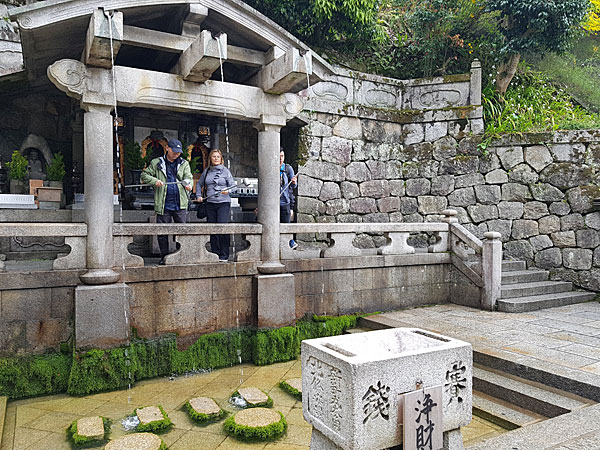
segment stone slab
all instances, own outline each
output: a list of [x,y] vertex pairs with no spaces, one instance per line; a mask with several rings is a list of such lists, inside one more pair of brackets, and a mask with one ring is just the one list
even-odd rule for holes
[[197,413],[209,415],[218,414],[221,412],[221,409],[216,403],[213,399],[206,397],[197,397],[189,400],[190,405]]
[[161,438],[154,434],[150,433],[136,433],[121,437],[108,443],[105,447],[105,450],[159,450],[162,443]]
[[129,335],[129,326],[128,321],[129,313],[130,288],[124,282],[110,285],[88,286],[76,286],[75,291],[75,339],[77,348],[109,348],[125,343]]
[[300,378],[292,378],[294,379],[289,379],[284,381],[291,387],[297,390],[301,393],[302,393],[302,379]]
[[104,426],[102,418],[99,416],[94,416],[92,417],[86,417],[82,418],[77,421],[77,434],[85,437],[91,439],[95,439],[100,440],[104,438]]
[[280,421],[281,417],[277,411],[266,408],[252,408],[250,409],[242,410],[236,414],[234,419],[236,424],[251,427],[264,427]]
[[295,323],[296,305],[294,275],[290,274],[278,274],[274,275],[255,275],[257,311],[258,315],[257,322],[259,328],[266,327],[278,327],[290,325]]
[[254,405],[264,403],[268,401],[268,396],[264,392],[259,389],[255,387],[248,387],[244,388],[239,388],[238,392],[244,399],[248,403]]
[[155,421],[160,421],[164,419],[163,414],[157,406],[149,406],[142,408],[136,409],[136,414],[139,419],[141,424],[145,425]]

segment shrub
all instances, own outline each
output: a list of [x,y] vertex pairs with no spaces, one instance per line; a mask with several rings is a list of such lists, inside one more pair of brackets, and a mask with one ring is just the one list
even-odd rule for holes
[[63,155],[60,153],[55,153],[47,169],[47,176],[49,181],[61,181],[62,183],[64,177],[66,173]]
[[25,180],[27,173],[28,160],[17,150],[12,152],[12,157],[11,161],[6,163],[9,170],[9,175],[10,179],[15,180]]

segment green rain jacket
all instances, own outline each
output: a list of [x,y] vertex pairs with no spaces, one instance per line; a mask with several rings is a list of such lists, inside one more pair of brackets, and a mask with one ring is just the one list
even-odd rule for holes
[[[166,183],[167,181],[165,157],[160,157],[152,160],[150,164],[142,173],[140,178],[142,183],[154,186],[154,211],[159,214],[164,214],[165,202],[167,191],[167,186],[158,187],[154,185],[159,180]],[[188,161],[181,157],[177,158],[177,180],[180,181],[186,180],[192,187],[193,178]],[[188,194],[182,184],[177,184],[180,196],[179,203],[181,209],[187,209],[188,205]]]

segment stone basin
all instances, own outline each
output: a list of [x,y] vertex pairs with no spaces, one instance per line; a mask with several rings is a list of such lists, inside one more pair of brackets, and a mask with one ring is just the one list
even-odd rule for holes
[[402,443],[402,394],[441,385],[443,409],[443,432],[455,430],[470,423],[472,404],[472,348],[468,343],[419,329],[409,328],[397,328],[385,330],[308,340],[302,341],[302,355],[303,414],[306,421],[338,447],[346,449],[374,449],[391,447]]

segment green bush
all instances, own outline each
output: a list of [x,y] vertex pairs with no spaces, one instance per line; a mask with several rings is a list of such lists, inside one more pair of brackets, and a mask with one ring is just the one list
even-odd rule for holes
[[64,177],[66,173],[64,161],[62,153],[55,153],[47,169],[47,175],[49,181],[61,181],[62,183]]
[[41,356],[0,358],[0,395],[5,395],[12,399],[53,394],[67,391],[67,389],[72,360],[71,356],[60,354],[50,354]]
[[24,181],[27,175],[27,171],[28,161],[18,150],[14,150],[12,154],[12,161],[5,163],[9,170],[9,175],[10,179],[15,180],[19,180]]

